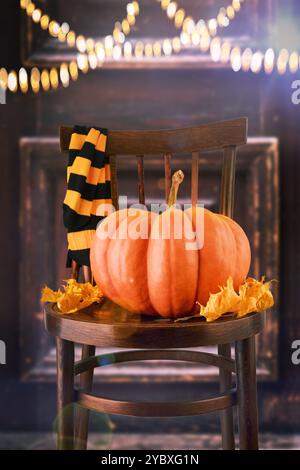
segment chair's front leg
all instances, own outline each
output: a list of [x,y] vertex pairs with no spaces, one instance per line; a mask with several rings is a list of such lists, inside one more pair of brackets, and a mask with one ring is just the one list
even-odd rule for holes
[[60,338],[56,338],[57,370],[57,448],[60,450],[69,450],[74,448],[74,418],[73,413],[74,391],[74,343]]
[[[220,417],[222,440],[222,446],[223,450],[234,450],[235,448],[234,428],[233,409],[229,408],[220,412]],[[225,370],[221,368],[219,376],[220,380],[220,391],[225,392],[232,389],[232,375],[231,371]],[[231,358],[231,344],[218,345],[218,354],[226,357]]]
[[238,409],[239,425],[239,444],[240,450],[258,450],[258,423],[257,400],[256,366],[255,336],[242,340],[236,343],[236,356],[237,378]]
[[[89,419],[89,410],[79,407],[77,407],[75,415],[76,416],[75,427],[75,450],[86,450],[87,446],[88,433]],[[91,391],[93,383],[93,375],[94,369],[90,369],[80,375],[80,389],[87,391]],[[95,355],[95,346],[83,345],[82,348],[82,360],[83,360]]]

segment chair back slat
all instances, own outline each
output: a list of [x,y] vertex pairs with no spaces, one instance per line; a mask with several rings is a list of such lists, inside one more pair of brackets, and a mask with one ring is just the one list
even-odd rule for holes
[[199,167],[199,152],[192,152],[192,159],[191,180],[191,200],[192,206],[196,206],[198,202],[198,192],[199,190],[198,183],[199,175],[198,177]]
[[220,199],[220,213],[229,217],[233,218],[234,204],[235,176],[236,164],[236,146],[231,146],[224,149],[221,186]]
[[143,155],[139,155],[137,156],[138,170],[138,191],[139,203],[145,205],[145,194],[144,175],[144,157]]
[[[193,152],[194,151],[219,149],[233,145],[242,145],[246,143],[247,137],[247,118],[241,118],[237,119],[202,125],[196,127],[170,130],[138,131],[110,131],[106,150],[108,154],[116,154],[121,156],[132,155],[163,155],[167,153]],[[73,130],[69,127],[62,127],[60,131],[61,151],[68,151],[71,137]]]
[[[193,206],[197,204],[199,195],[198,179],[199,153],[216,149],[223,149],[224,153],[223,161],[220,204],[220,212],[225,215],[233,217],[236,155],[237,145],[244,145],[247,141],[247,117],[238,119],[202,125],[197,127],[172,130],[150,131],[110,131],[106,151],[110,157],[112,198],[114,206],[118,210],[117,157],[121,158],[131,155],[137,155],[138,175],[138,186],[139,202],[145,204],[144,163],[144,158],[154,155],[162,155],[164,159],[165,185],[165,198],[167,203],[171,186],[171,164],[172,156],[177,153],[192,154],[191,185],[191,198]],[[68,150],[73,129],[68,127],[61,127],[60,132],[60,140],[62,152]]]
[[172,179],[171,170],[171,160],[172,156],[170,153],[166,153],[164,156],[164,161],[165,181],[165,201],[167,205],[169,197],[171,186],[171,177]]

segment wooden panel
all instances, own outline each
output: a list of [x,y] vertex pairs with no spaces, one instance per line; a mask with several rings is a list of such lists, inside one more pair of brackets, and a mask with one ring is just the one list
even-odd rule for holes
[[[59,140],[55,138],[23,138],[22,143],[22,160],[33,162],[44,170],[44,178],[51,190],[42,198],[31,195],[23,205],[23,218],[29,209],[35,211],[35,221],[39,220],[39,211],[43,211],[44,203],[40,203],[41,199],[46,201],[48,212],[55,214],[54,225],[41,218],[46,227],[35,228],[34,224],[27,224],[28,235],[22,234],[23,246],[22,255],[24,270],[31,273],[28,282],[32,278],[35,287],[30,289],[31,295],[30,299],[22,294],[23,311],[22,316],[23,334],[23,350],[27,349],[32,352],[32,336],[41,337],[43,328],[42,322],[35,317],[33,312],[39,309],[39,291],[44,282],[56,288],[67,275],[65,271],[65,233],[61,220],[61,203],[64,193],[66,160],[59,154]],[[279,279],[278,267],[278,188],[276,183],[278,176],[278,159],[276,139],[250,139],[248,144],[239,151],[237,161],[237,192],[239,196],[236,202],[235,215],[236,219],[244,228],[250,239],[253,255],[251,273],[257,277],[264,273],[270,278]],[[268,317],[267,327],[258,340],[258,363],[263,375],[272,381],[277,377],[278,311],[277,306]],[[206,207],[218,211],[219,189],[222,161],[222,152],[201,154],[199,160],[202,175],[200,202],[204,202]],[[147,175],[145,189],[151,196],[151,202],[165,202],[165,184],[163,158],[159,156],[146,162],[145,169]],[[129,204],[137,201],[136,190],[137,183],[136,156],[119,159],[118,170],[120,194],[129,195]],[[179,202],[190,202],[191,174],[191,155],[181,155],[173,159],[173,169],[182,169],[186,175],[184,186],[180,193]],[[38,263],[38,259],[48,259],[48,269],[42,272],[43,264]],[[261,166],[266,173],[260,177],[256,172]],[[41,346],[37,341],[34,348],[37,352],[42,351]],[[36,187],[35,178],[33,173],[30,186]],[[57,231],[54,246],[52,230]],[[53,256],[53,252],[57,253],[57,263]],[[278,284],[274,284],[275,294],[277,288]],[[273,204],[268,204],[271,196]],[[31,239],[30,245],[24,242]],[[203,380],[208,378],[203,374]]]

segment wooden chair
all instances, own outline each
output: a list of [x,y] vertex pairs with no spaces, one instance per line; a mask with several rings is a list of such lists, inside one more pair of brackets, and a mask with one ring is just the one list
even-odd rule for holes
[[[216,411],[220,411],[223,449],[235,449],[233,413],[234,405],[238,408],[239,449],[258,449],[258,436],[255,335],[263,330],[265,319],[265,314],[252,314],[241,319],[223,318],[210,324],[197,319],[186,322],[158,322],[124,311],[107,300],[103,304],[92,306],[84,311],[69,315],[63,315],[56,310],[55,305],[48,304],[45,309],[45,321],[48,332],[56,337],[57,365],[58,449],[86,448],[89,410],[122,415],[159,417],[196,415]],[[228,216],[233,216],[236,154],[236,147],[247,142],[247,118],[243,118],[185,129],[156,131],[110,131],[107,151],[111,158],[112,188],[113,201],[117,207],[117,188],[116,155],[137,155],[139,202],[145,203],[144,184],[144,159],[149,155],[161,155],[165,168],[165,191],[168,196],[171,182],[171,156],[177,152],[191,153],[192,176],[191,191],[192,204],[196,204],[198,200],[198,170],[199,152],[214,149],[224,149],[221,191],[220,212]],[[95,346],[104,347],[129,348],[133,351],[116,352],[113,357],[114,363],[158,359],[184,361],[209,364],[219,368],[220,394],[204,400],[176,402],[159,402],[119,401],[93,395],[91,391],[94,368],[109,363],[109,357],[101,356],[95,357]],[[61,131],[61,146],[63,152],[68,150],[72,129],[63,127]],[[217,344],[218,354],[174,349],[198,347]],[[74,415],[61,413],[64,407],[76,401],[79,405],[74,426]],[[82,345],[82,360],[74,365],[74,342]],[[74,390],[74,376],[80,374],[80,386],[78,390]],[[83,266],[84,279],[90,281],[90,270]],[[235,343],[235,359],[231,359],[231,346]],[[236,388],[232,387],[232,373],[236,373]],[[73,275],[77,278],[79,266],[73,265]]]

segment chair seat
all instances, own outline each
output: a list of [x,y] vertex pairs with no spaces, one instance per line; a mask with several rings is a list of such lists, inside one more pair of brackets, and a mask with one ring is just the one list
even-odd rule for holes
[[183,322],[176,322],[172,320],[134,314],[118,306],[109,300],[105,300],[102,304],[95,304],[85,309],[72,314],[61,314],[58,310],[56,304],[47,304],[45,308],[45,325],[50,334],[73,342],[101,347],[147,348],[151,349],[164,348],[182,348],[224,344],[233,342],[250,337],[263,330],[265,319],[265,313],[254,313],[239,319],[229,315],[225,316],[214,322],[207,322],[202,318],[191,319]]

